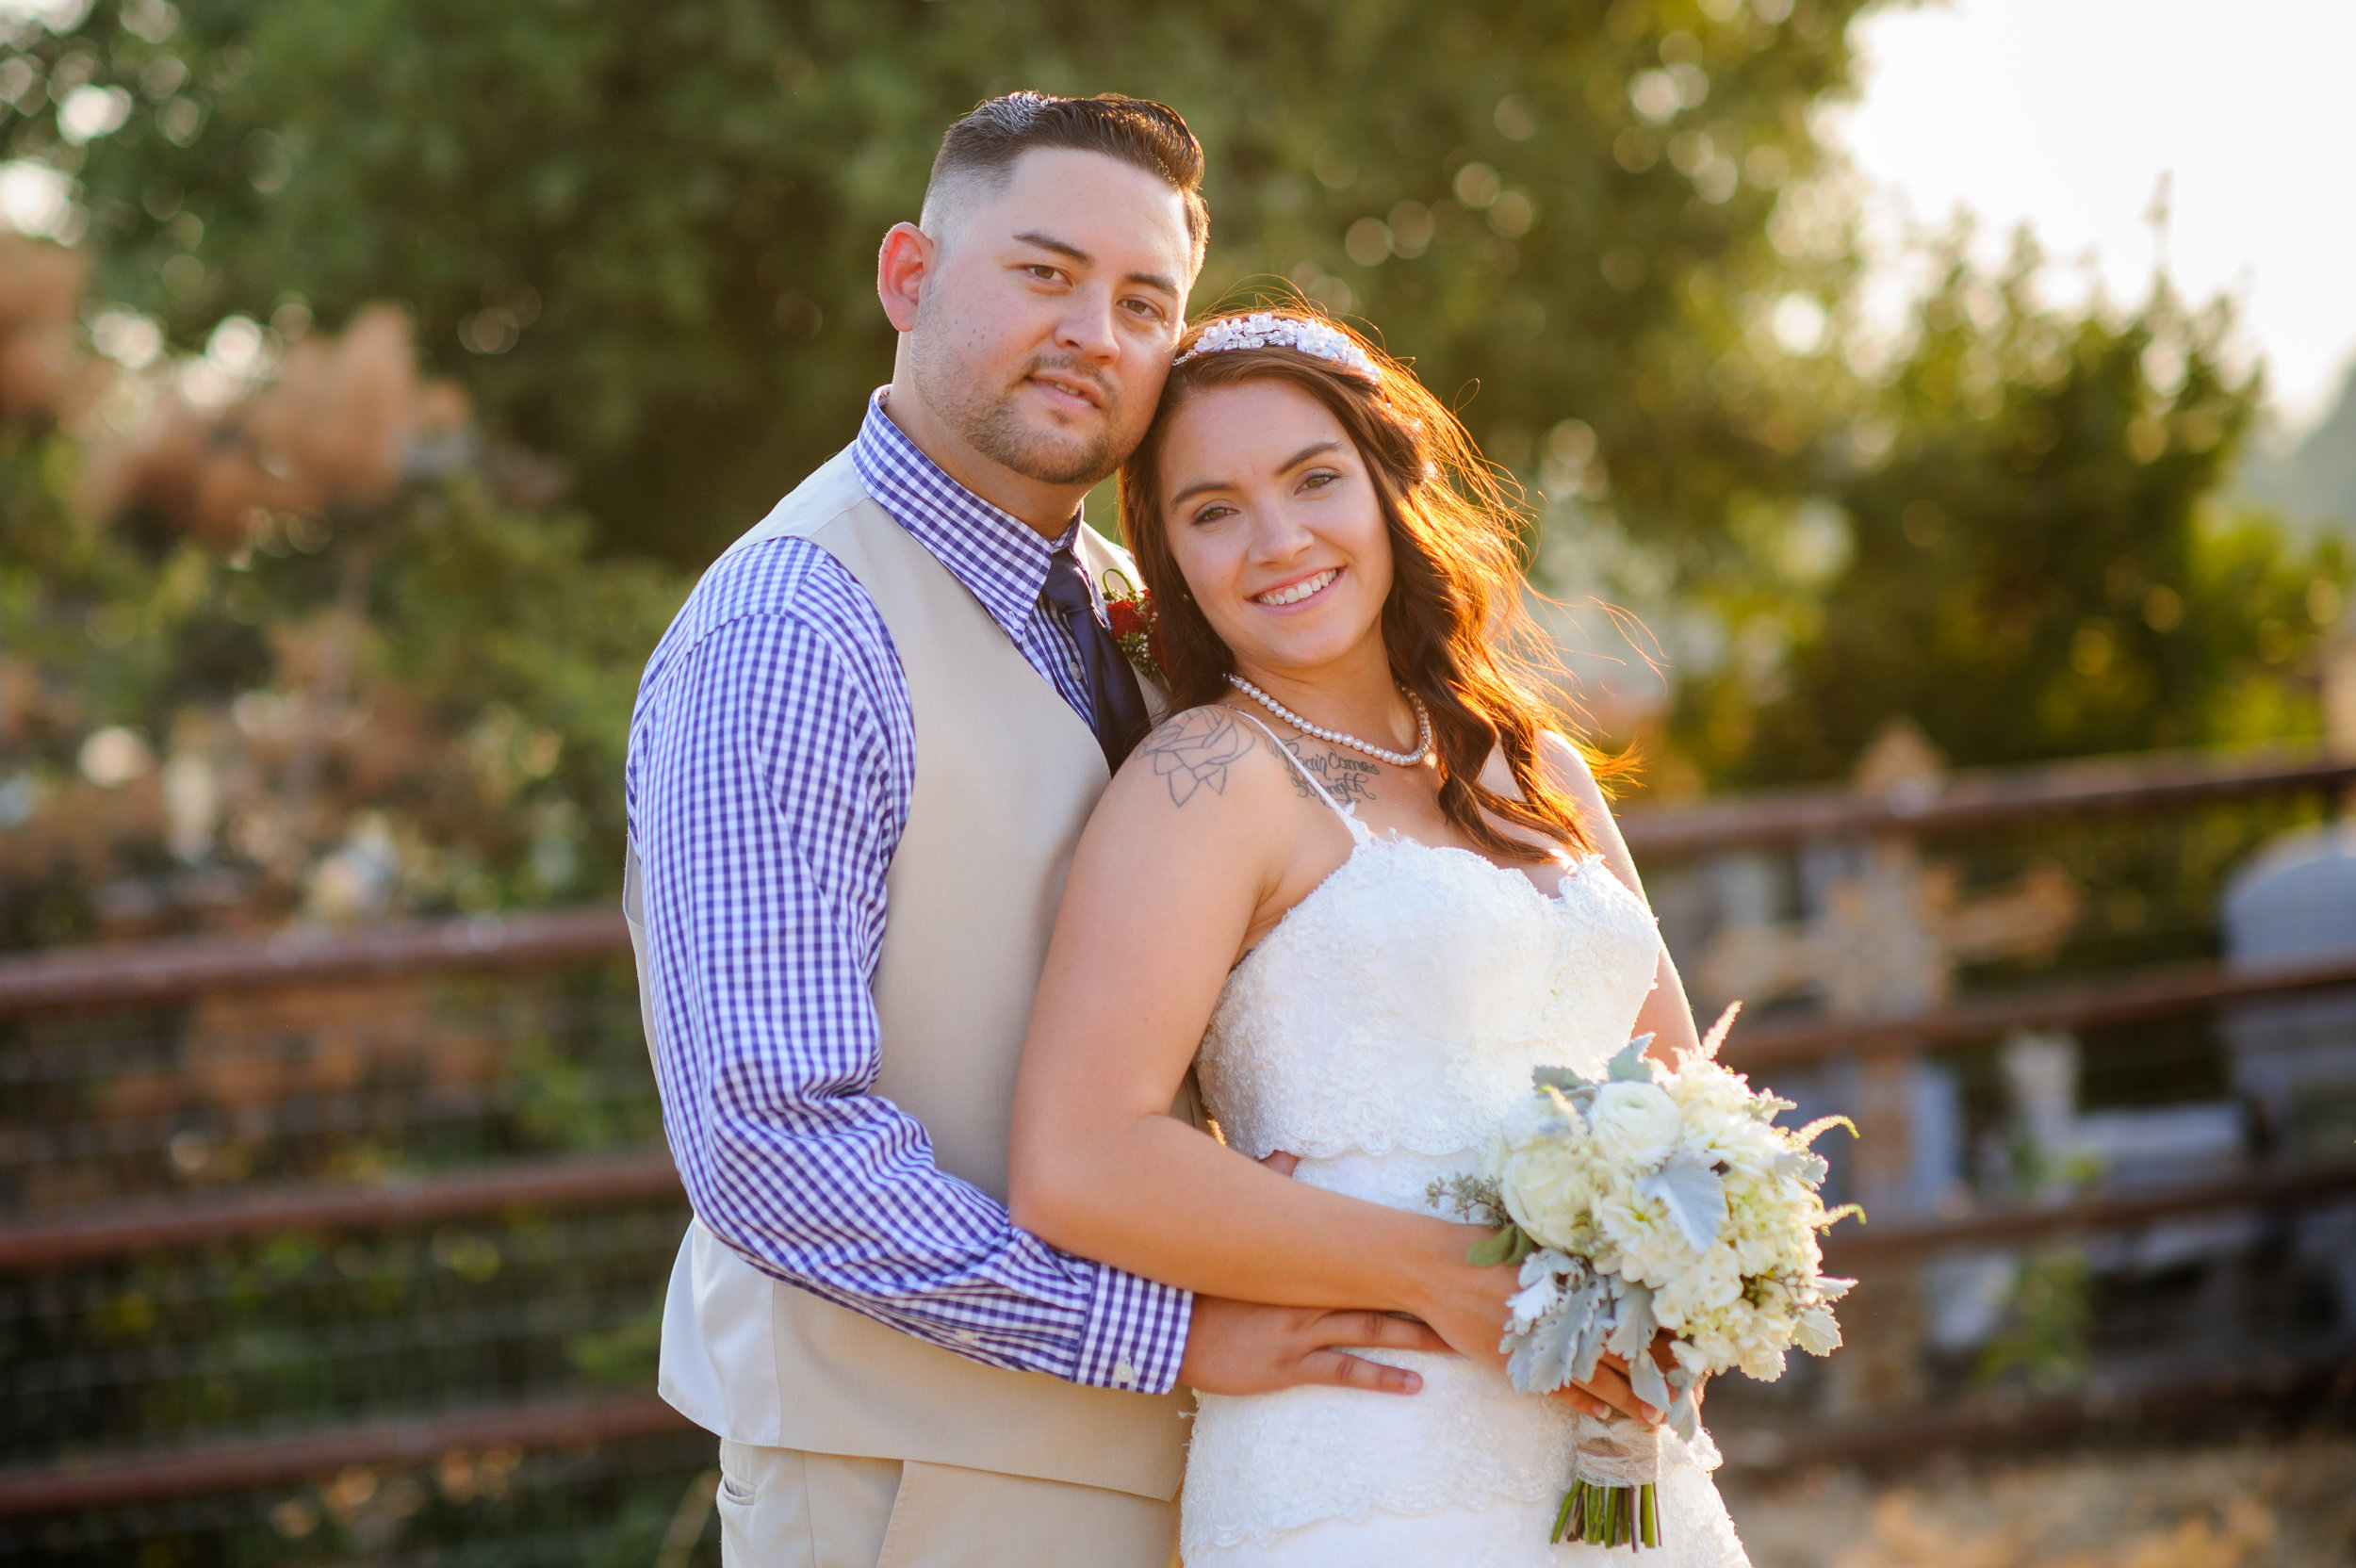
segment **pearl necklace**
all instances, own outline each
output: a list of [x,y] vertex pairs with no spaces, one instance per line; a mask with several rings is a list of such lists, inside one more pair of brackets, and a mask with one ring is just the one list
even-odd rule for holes
[[1391,765],[1404,768],[1421,765],[1433,753],[1432,732],[1428,711],[1422,698],[1412,693],[1404,693],[1415,711],[1418,728],[1416,747],[1413,752],[1389,751],[1358,738],[1311,723],[1279,702],[1251,681],[1230,672],[1225,678],[1231,684],[1300,730],[1335,744],[1350,747]]

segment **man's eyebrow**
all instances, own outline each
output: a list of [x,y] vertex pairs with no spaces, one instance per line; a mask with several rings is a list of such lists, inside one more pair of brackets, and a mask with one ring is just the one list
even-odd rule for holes
[[[1340,449],[1343,443],[1333,438],[1313,443],[1292,456],[1276,470],[1280,473],[1291,470],[1313,457]],[[1174,508],[1197,495],[1228,487],[1230,481],[1211,480],[1197,482],[1181,490],[1171,497],[1169,505]]]
[[1036,231],[1020,234],[1014,237],[1017,242],[1026,244],[1059,254],[1083,265],[1092,264],[1094,258],[1086,252],[1071,243]]
[[[1065,257],[1082,266],[1092,265],[1095,258],[1084,250],[1069,242],[1037,231],[1032,231],[1014,236],[1016,242],[1032,246]],[[1174,299],[1180,297],[1181,292],[1174,281],[1164,274],[1149,272],[1132,272],[1125,275],[1123,281],[1155,289]]]

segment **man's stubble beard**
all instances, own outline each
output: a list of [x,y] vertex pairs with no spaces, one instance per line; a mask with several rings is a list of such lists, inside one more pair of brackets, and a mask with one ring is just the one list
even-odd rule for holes
[[1094,437],[1080,437],[1077,450],[1043,439],[1036,428],[1024,424],[1014,409],[1011,395],[982,407],[973,417],[957,419],[958,433],[978,452],[1005,467],[1038,482],[1061,485],[1093,484],[1115,471],[1125,454],[1118,449],[1118,441],[1109,428],[1100,430]]
[[[915,379],[927,405],[961,440],[985,458],[1037,482],[1060,485],[1093,484],[1115,471],[1127,455],[1119,436],[1118,393],[1103,380],[1069,364],[1035,357],[1014,383],[993,394],[984,389],[956,363],[940,363],[944,356],[920,351],[914,357]],[[1037,427],[1025,423],[1013,404],[1023,381],[1039,369],[1061,369],[1091,381],[1104,400],[1104,424],[1093,436],[1076,436],[1063,443],[1041,435]]]

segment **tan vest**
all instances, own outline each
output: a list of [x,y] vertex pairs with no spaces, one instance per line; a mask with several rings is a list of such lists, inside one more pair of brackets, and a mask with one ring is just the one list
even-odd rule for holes
[[[1094,734],[950,571],[868,496],[845,450],[815,472],[731,549],[783,536],[808,538],[838,561],[873,597],[898,652],[913,708],[917,765],[908,820],[887,875],[888,923],[873,988],[881,1031],[881,1066],[875,1090],[921,1120],[931,1138],[938,1166],[1004,1201],[1013,1085],[1036,988],[1075,842],[1108,778]],[[1185,1399],[1080,1387],[1045,1375],[993,1370],[776,1281],[755,1269],[697,1221],[683,1242],[665,1305],[660,1389],[696,1423],[738,1442],[845,1455],[910,1460],[1109,1488],[1164,1499],[1176,1495],[1183,1467]],[[658,1030],[634,846],[625,892],[650,1047]],[[1126,561],[1114,547],[1083,527],[1080,552],[1092,577]]]

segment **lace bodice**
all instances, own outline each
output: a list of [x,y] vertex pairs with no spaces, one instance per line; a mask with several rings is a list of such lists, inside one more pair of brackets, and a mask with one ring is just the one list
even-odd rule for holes
[[[1571,867],[1553,894],[1470,852],[1373,834],[1337,805],[1356,845],[1348,860],[1301,901],[1231,973],[1197,1060],[1205,1102],[1230,1143],[1256,1159],[1279,1149],[1302,1156],[1295,1179],[1395,1207],[1424,1208],[1431,1181],[1477,1168],[1486,1139],[1541,1064],[1595,1071],[1626,1042],[1653,982],[1660,944],[1649,910],[1595,856]],[[1569,1472],[1575,1420],[1564,1403],[1516,1395],[1499,1373],[1457,1357],[1367,1352],[1422,1373],[1423,1392],[1407,1398],[1312,1386],[1247,1398],[1202,1395],[1184,1493],[1182,1541],[1188,1563],[1511,1568],[1576,1561],[1601,1548],[1548,1547],[1530,1508],[1549,1519]],[[1664,1568],[1734,1568],[1744,1560],[1706,1473],[1717,1461],[1706,1436],[1663,1474]],[[1449,1523],[1468,1509],[1487,1521],[1477,1528]]]
[[1466,851],[1371,835],[1350,817],[1359,844],[1347,861],[1297,906],[1231,974],[1197,1059],[1205,1100],[1231,1143],[1257,1159],[1279,1148],[1311,1159],[1404,1152],[1439,1158],[1479,1147],[1541,1064],[1594,1070],[1626,1041],[1653,980],[1659,947],[1650,912],[1595,856],[1571,868],[1551,898],[1524,876]]

